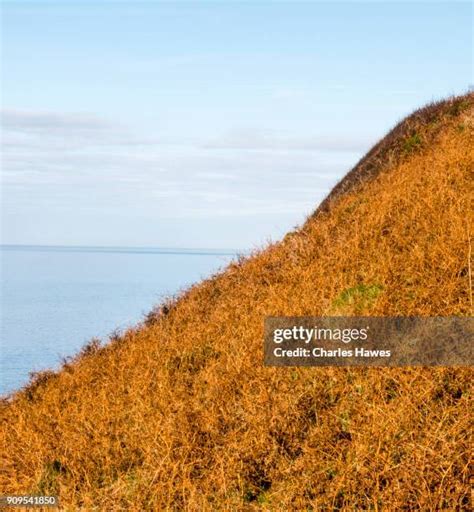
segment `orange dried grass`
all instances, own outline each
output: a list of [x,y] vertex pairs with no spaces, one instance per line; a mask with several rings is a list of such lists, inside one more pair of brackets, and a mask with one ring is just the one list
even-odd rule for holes
[[[58,493],[66,509],[131,510],[467,510],[470,506],[470,473],[472,369],[440,368],[371,369],[311,368],[266,368],[262,366],[263,319],[267,315],[369,314],[373,315],[472,315],[472,285],[469,247],[472,222],[472,182],[474,166],[473,94],[421,110],[394,131],[352,174],[301,229],[287,235],[283,241],[231,265],[221,273],[192,288],[158,315],[150,315],[147,323],[116,337],[104,348],[92,347],[57,373],[43,375],[3,404],[1,433],[5,462],[0,476],[4,493]],[[359,285],[377,285],[382,291],[373,302],[344,304],[337,301],[343,291]],[[415,133],[422,144],[406,143]]]

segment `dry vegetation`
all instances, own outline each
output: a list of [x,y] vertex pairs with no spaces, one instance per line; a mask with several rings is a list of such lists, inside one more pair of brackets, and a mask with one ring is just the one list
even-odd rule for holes
[[472,315],[472,277],[469,250],[472,225],[472,182],[474,167],[474,98],[472,94],[426,108],[409,117],[369,153],[301,229],[287,235],[283,241],[230,265],[224,272],[188,290],[184,295],[151,313],[143,325],[114,338],[104,347],[92,344],[58,373],[43,373],[3,404],[1,430],[3,449],[2,492],[58,493],[66,510],[314,510],[461,510],[470,508],[470,471],[472,370],[468,368],[353,369],[271,368],[262,367],[263,320],[266,315],[364,314],[369,315]]

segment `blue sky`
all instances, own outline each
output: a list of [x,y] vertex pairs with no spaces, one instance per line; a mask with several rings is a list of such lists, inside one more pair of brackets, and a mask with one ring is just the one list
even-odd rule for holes
[[124,2],[9,2],[3,2],[2,73],[2,132],[3,136],[2,207],[2,243],[250,248],[280,236],[305,219],[341,177],[398,120],[423,103],[452,94],[465,92],[473,80],[472,4],[468,2]]

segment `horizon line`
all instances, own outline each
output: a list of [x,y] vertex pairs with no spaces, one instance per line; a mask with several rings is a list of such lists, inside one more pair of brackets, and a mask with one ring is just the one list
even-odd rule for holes
[[105,246],[83,245],[23,244],[0,244],[0,249],[11,250],[29,251],[74,252],[87,252],[120,253],[154,254],[187,255],[212,255],[235,256],[249,252],[240,249],[226,248],[196,248],[188,247],[130,246]]

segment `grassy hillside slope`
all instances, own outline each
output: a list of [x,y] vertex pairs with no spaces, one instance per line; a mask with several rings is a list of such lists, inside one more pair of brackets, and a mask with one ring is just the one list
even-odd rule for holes
[[191,288],[182,297],[153,311],[143,325],[114,338],[104,348],[92,343],[58,373],[43,373],[3,404],[1,429],[4,459],[1,482],[2,492],[19,493],[33,492],[59,494],[66,509],[131,510],[452,510],[469,508],[469,456],[472,445],[472,369],[448,368],[365,369],[263,368],[263,322],[265,315],[472,315],[471,251],[474,162],[474,94],[423,108],[405,120],[367,155],[299,230],[288,234],[283,241],[230,265],[225,271]]

